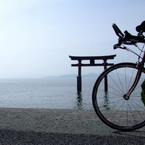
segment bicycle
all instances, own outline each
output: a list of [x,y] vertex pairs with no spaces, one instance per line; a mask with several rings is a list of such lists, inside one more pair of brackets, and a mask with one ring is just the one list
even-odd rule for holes
[[[114,30],[116,34],[119,38],[118,43],[114,45],[114,49],[120,48],[131,52],[138,56],[138,60],[137,63],[127,62],[116,64],[107,69],[99,76],[94,85],[92,95],[93,106],[95,111],[97,115],[105,124],[114,129],[120,130],[123,131],[130,131],[141,128],[145,125],[145,104],[143,103],[141,94],[142,90],[141,86],[143,83],[145,79],[145,70],[144,66],[145,60],[145,49],[144,51],[145,43],[145,38],[143,34],[145,30],[143,27],[143,23],[137,27],[136,28],[137,32],[138,32],[137,36],[131,34],[127,31],[126,30],[123,34],[116,24],[112,25]],[[134,45],[139,50],[139,54],[134,51],[127,46]],[[107,88],[105,87],[104,83],[107,83]],[[142,46],[138,46],[141,45],[142,43]]]

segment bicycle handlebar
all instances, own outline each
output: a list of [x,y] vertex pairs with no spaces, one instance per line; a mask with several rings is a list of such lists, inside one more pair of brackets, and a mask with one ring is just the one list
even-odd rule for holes
[[121,44],[134,45],[137,43],[145,43],[145,38],[143,34],[143,31],[138,32],[138,35],[137,36],[130,34],[127,30],[123,33],[125,34],[123,34],[116,24],[113,24],[112,26],[116,34],[119,38],[118,43],[114,45],[114,49],[119,48],[125,49],[121,47]]
[[117,36],[120,38],[124,37],[124,35],[115,23],[112,25],[112,26]]

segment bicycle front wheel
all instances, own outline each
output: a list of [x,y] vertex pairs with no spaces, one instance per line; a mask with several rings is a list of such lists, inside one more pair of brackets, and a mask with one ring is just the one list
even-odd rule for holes
[[124,95],[128,92],[132,85],[135,79],[138,69],[137,69],[135,64],[131,63],[121,63],[113,66],[104,71],[99,77],[96,82],[93,89],[92,98],[94,108],[99,118],[107,125],[112,128],[119,130],[125,131],[129,131],[134,130],[140,128],[145,125],[145,105],[142,100],[141,97],[142,88],[141,86],[145,78],[145,73],[142,73],[139,82],[130,96],[129,99],[125,99]]

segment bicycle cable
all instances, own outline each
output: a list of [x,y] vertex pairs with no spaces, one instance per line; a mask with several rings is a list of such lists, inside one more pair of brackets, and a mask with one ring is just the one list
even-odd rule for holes
[[135,48],[136,46],[140,52],[140,54],[137,54],[136,52],[129,48],[124,45],[123,44],[123,49],[124,49],[136,55],[137,57],[138,55],[138,59],[143,59],[143,57],[141,56],[144,51],[143,48],[144,50],[145,44],[142,46],[142,49],[138,47],[139,46],[135,44]]

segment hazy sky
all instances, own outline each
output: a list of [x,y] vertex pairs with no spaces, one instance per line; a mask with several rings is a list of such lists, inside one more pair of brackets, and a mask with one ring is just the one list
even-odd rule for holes
[[[58,75],[70,73],[77,73],[77,68],[70,67],[72,62],[69,57],[69,55],[103,55],[118,54],[114,61],[115,62],[130,60],[130,61],[134,60],[135,56],[123,50],[113,50],[113,44],[117,42],[117,37],[112,28],[112,23],[116,23],[123,32],[126,28],[130,33],[136,34],[135,27],[145,19],[144,15],[145,13],[145,0],[0,0],[0,78],[17,78],[44,77],[50,75]],[[97,72],[97,68],[84,68],[82,73]]]

